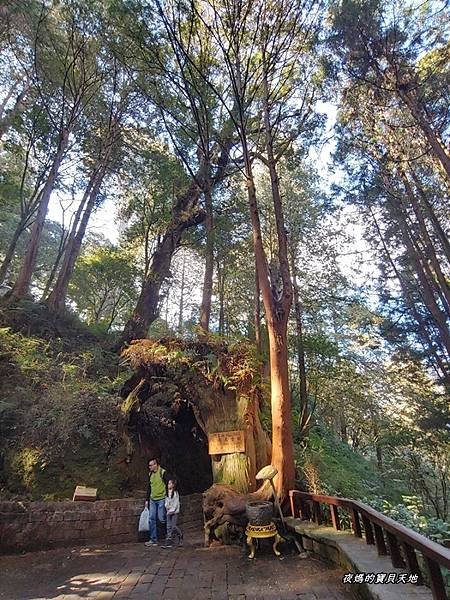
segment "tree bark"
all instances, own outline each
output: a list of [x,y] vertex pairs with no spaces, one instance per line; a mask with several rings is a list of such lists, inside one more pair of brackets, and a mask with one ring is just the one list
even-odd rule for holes
[[389,202],[393,210],[393,212],[400,227],[400,231],[411,261],[420,283],[420,287],[423,299],[432,319],[438,330],[442,343],[446,350],[448,356],[450,356],[450,335],[447,324],[446,319],[437,303],[416,249],[402,211],[401,208],[397,207],[392,199]]
[[[389,250],[376,218],[370,206],[369,210],[379,237],[389,262],[399,282],[407,306],[411,311],[419,329],[419,338],[421,338],[424,345],[429,351],[435,362],[434,367],[438,375],[446,380],[449,376],[449,369],[442,358],[437,352],[434,344],[427,329],[427,326],[419,312],[409,290],[404,278],[397,268]],[[444,347],[440,348],[444,351]]]
[[[257,270],[260,277],[260,284],[268,328],[271,377],[272,440],[272,458],[271,463],[278,471],[275,481],[275,488],[281,500],[286,498],[290,489],[295,487],[295,469],[292,426],[291,403],[288,366],[287,326],[292,299],[292,284],[289,268],[287,239],[278,177],[273,149],[273,136],[269,111],[269,97],[267,73],[267,63],[263,55],[263,110],[265,130],[265,140],[277,232],[278,250],[278,258],[282,283],[282,289],[278,297],[278,290],[269,287],[269,277],[268,266],[263,246],[253,176],[248,190],[251,201],[251,211],[255,248],[258,265]],[[248,160],[246,167],[251,170],[251,165]]]
[[293,291],[293,300],[296,325],[296,344],[299,384],[300,407],[299,426],[300,434],[305,434],[311,421],[315,408],[315,401],[310,407],[308,401],[306,371],[303,335],[302,312],[299,289],[297,282],[297,276],[294,253],[291,249],[291,267]]
[[[99,170],[95,169],[89,182],[83,198],[81,202],[81,206],[85,206],[78,229],[69,241],[66,248],[63,262],[57,280],[53,289],[46,301],[47,306],[52,310],[56,311],[60,311],[64,309],[68,288],[75,266],[76,261],[79,257],[83,241],[89,220],[95,205],[96,200],[106,171],[106,164]],[[77,226],[75,221],[74,226]]]
[[417,220],[420,234],[426,254],[426,258],[429,260],[434,272],[433,282],[436,278],[436,287],[448,315],[450,317],[450,289],[441,268],[434,246],[427,229],[423,214],[412,189],[409,180],[404,172],[400,170],[400,175],[405,187],[405,189]]
[[4,98],[0,103],[0,123],[2,123],[3,119],[6,114],[5,108],[9,101],[12,97],[18,86],[19,81],[15,81],[9,89]]
[[410,171],[415,187],[418,191],[422,206],[429,220],[432,224],[436,235],[440,242],[448,263],[450,264],[450,242],[438,219],[428,198],[413,168],[411,166]]
[[219,335],[223,337],[225,336],[225,277],[226,271],[224,265],[220,265],[220,261],[218,261],[217,269],[218,279],[219,303],[219,320],[218,327]]
[[57,273],[59,265],[64,254],[68,241],[68,235],[63,229],[61,236],[59,244],[56,258],[52,267],[50,275],[46,283],[42,296],[41,301],[45,300],[50,290]]
[[246,161],[246,168],[247,188],[252,226],[254,246],[260,285],[266,317],[269,339],[272,421],[272,458],[271,463],[278,471],[275,481],[276,492],[280,498],[285,498],[289,490],[294,488],[295,480],[295,472],[293,446],[288,367],[287,334],[287,316],[286,309],[276,304],[274,300],[269,282],[269,270],[262,242],[261,230],[252,168],[248,157]]
[[0,284],[4,281],[8,272],[9,267],[13,259],[17,243],[21,235],[26,228],[26,221],[29,219],[21,219],[18,225],[15,230],[5,255],[5,257],[0,268]]
[[0,140],[11,126],[14,119],[22,110],[24,105],[24,99],[27,93],[29,88],[29,84],[27,83],[24,88],[19,94],[16,99],[14,106],[10,110],[5,112],[4,116],[0,117]]
[[402,83],[397,81],[397,94],[408,108],[411,114],[424,134],[429,144],[434,155],[441,165],[448,179],[450,179],[450,158],[444,144],[432,127],[424,115],[422,109],[418,104],[416,99],[412,97],[412,92],[408,91]]
[[[256,346],[259,354],[262,355],[262,345],[261,322],[261,310],[260,291],[258,275],[257,265],[255,260],[255,274],[254,297],[254,317],[255,339]],[[260,370],[263,374],[263,365]]]
[[376,451],[377,467],[379,471],[382,471],[383,469],[382,450],[381,445],[378,443],[376,443],[376,447],[375,445]]
[[183,233],[189,228],[197,225],[204,220],[205,215],[198,205],[201,188],[198,181],[193,181],[187,191],[178,197],[173,217],[165,233],[159,242],[153,255],[149,272],[143,284],[142,290],[135,309],[125,326],[122,338],[123,343],[146,337],[150,325],[157,317],[159,313],[159,302],[161,286],[169,274],[172,257],[182,238]]
[[185,274],[186,260],[184,254],[183,257],[181,279],[180,293],[179,308],[178,331],[181,336],[183,333],[184,317],[183,312],[184,314],[184,307],[185,285]]
[[32,275],[36,264],[38,250],[47,213],[50,197],[58,175],[59,169],[68,145],[70,131],[65,127],[61,133],[57,149],[49,175],[42,191],[41,198],[24,259],[15,284],[13,289],[8,298],[8,303],[27,296],[29,293]]
[[209,331],[209,327],[211,310],[211,302],[213,286],[214,260],[214,223],[212,197],[210,177],[208,172],[206,179],[206,183],[204,192],[206,217],[205,215],[206,239],[206,246],[205,269],[203,287],[202,301],[200,309],[200,327],[205,331]]

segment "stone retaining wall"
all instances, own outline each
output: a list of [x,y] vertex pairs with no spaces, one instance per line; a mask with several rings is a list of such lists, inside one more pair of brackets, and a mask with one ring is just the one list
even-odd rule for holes
[[[144,503],[144,499],[118,499],[92,502],[74,502],[70,501],[52,502],[0,502],[0,554],[13,553],[24,551],[47,549],[59,546],[82,545],[89,543],[107,544],[138,541],[137,525]],[[203,526],[202,493],[181,497],[181,512],[179,520],[180,526],[185,530],[201,530]]]

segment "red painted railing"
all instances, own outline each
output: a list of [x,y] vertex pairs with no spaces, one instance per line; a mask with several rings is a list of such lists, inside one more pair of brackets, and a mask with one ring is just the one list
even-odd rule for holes
[[293,517],[299,517],[304,520],[312,520],[318,524],[328,524],[329,519],[325,516],[321,505],[328,505],[331,519],[331,524],[336,530],[341,530],[341,521],[338,509],[340,507],[347,511],[350,517],[354,535],[360,538],[364,536],[367,544],[376,546],[379,555],[390,555],[392,565],[396,568],[407,568],[409,573],[418,575],[417,585],[423,585],[423,576],[416,553],[420,551],[428,571],[430,586],[434,600],[447,600],[445,585],[440,566],[450,569],[450,550],[434,542],[398,523],[392,519],[380,513],[369,506],[354,500],[343,498],[306,493],[291,489],[290,494],[291,511]]

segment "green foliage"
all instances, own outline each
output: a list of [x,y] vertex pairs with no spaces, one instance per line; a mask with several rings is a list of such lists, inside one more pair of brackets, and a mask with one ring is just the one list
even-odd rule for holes
[[297,447],[296,460],[299,469],[302,474],[303,484],[309,491],[357,499],[373,494],[377,496],[385,495],[393,500],[399,494],[395,488],[385,486],[374,465],[359,454],[355,452],[345,443],[341,441],[329,430],[323,427],[316,426],[311,429],[306,444]]
[[136,275],[136,270],[133,268],[129,254],[123,250],[102,242],[104,244],[88,247],[78,261],[69,288],[69,299],[75,303],[77,311],[90,326],[93,333],[97,335],[106,333],[111,329],[116,329],[122,325],[128,317],[137,300]]
[[[72,338],[69,350],[64,339],[27,336],[3,326],[0,330],[0,452],[3,468],[0,472],[0,496],[55,499],[70,496],[76,484],[95,485],[101,497],[116,497],[122,493],[125,478],[116,464],[121,451],[119,440],[120,411],[115,391],[129,372],[120,370],[117,356],[103,349],[90,333],[85,332],[85,337]],[[26,311],[22,303],[20,311]],[[78,324],[78,335],[82,328]]]
[[[437,542],[441,542],[450,538],[450,524],[441,518],[433,516],[420,497],[408,493],[412,488],[399,472],[395,479],[378,470],[374,464],[353,450],[345,443],[341,441],[329,430],[322,426],[316,426],[311,429],[307,439],[301,446],[297,446],[296,460],[301,476],[301,487],[311,492],[346,497],[362,501],[398,522]],[[344,510],[340,514],[346,527],[350,527],[349,517]]]
[[245,342],[238,342],[227,345],[219,336],[210,335],[198,341],[188,341],[175,338],[164,338],[160,340],[140,340],[132,344],[123,352],[123,356],[133,369],[138,369],[144,372],[154,369],[159,365],[164,365],[171,374],[170,381],[174,378],[190,378],[194,376],[205,386],[210,386],[214,389],[223,388],[230,390],[236,390],[240,394],[253,394],[260,384],[260,358],[253,343]]
[[416,496],[408,496],[404,495],[401,503],[395,504],[381,497],[373,496],[362,500],[380,512],[411,529],[437,542],[450,538],[450,524],[440,519],[424,515],[424,508],[420,499]]

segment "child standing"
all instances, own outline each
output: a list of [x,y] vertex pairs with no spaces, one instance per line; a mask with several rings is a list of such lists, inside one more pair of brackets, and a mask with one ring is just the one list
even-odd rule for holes
[[167,487],[168,491],[165,500],[165,504],[167,523],[167,529],[166,542],[163,547],[166,548],[173,546],[173,534],[175,533],[178,535],[179,541],[178,545],[181,546],[183,542],[183,534],[177,524],[178,517],[180,509],[179,493],[176,489],[176,481],[173,479],[169,479]]

